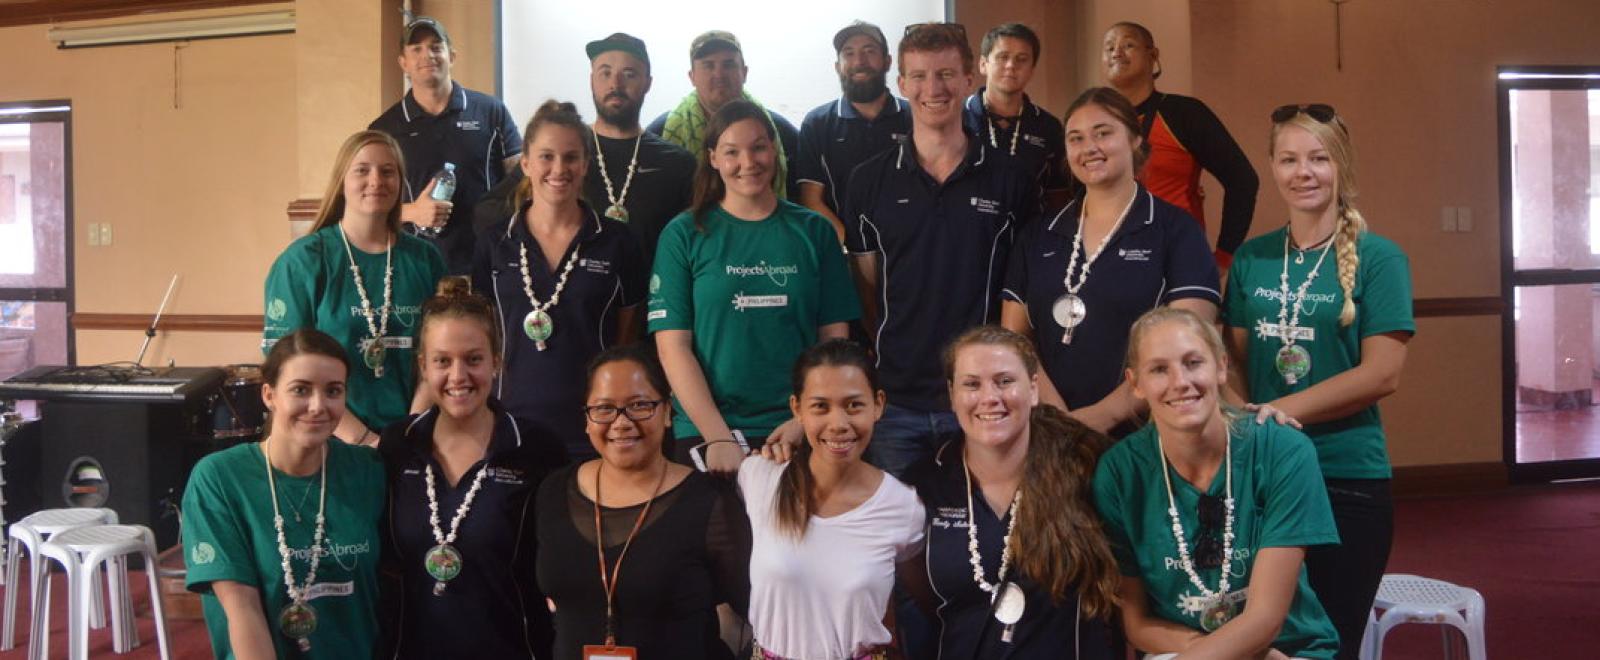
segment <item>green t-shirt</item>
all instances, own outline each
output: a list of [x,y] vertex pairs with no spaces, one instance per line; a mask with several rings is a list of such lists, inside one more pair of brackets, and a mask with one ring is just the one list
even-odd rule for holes
[[[1415,334],[1409,260],[1393,241],[1369,232],[1363,234],[1356,245],[1359,263],[1354,291],[1356,317],[1349,326],[1340,326],[1338,319],[1345,299],[1337,277],[1336,248],[1331,248],[1307,294],[1297,324],[1303,329],[1295,344],[1306,348],[1310,356],[1310,373],[1291,387],[1275,368],[1275,357],[1284,344],[1277,329],[1282,297],[1280,283],[1284,261],[1285,228],[1247,241],[1235,254],[1227,283],[1222,320],[1229,327],[1249,330],[1246,371],[1252,402],[1267,402],[1310,387],[1356,366],[1360,362],[1362,338],[1397,331]],[[1313,439],[1324,476],[1336,479],[1387,479],[1392,475],[1378,406],[1372,405],[1345,418],[1307,426],[1304,432]],[[1302,264],[1292,255],[1288,261],[1289,290],[1292,297],[1318,260],[1319,249],[1305,252]],[[1285,321],[1293,316],[1292,302]]]
[[[415,343],[420,324],[422,302],[435,293],[438,281],[446,274],[443,258],[435,247],[421,239],[401,233],[393,248],[392,307],[385,335],[386,354],[382,379],[362,361],[361,346],[371,333],[361,310],[361,297],[355,285],[338,223],[294,241],[277,259],[268,274],[265,287],[264,353],[279,338],[301,327],[312,327],[329,335],[346,347],[351,366],[347,384],[347,408],[369,428],[380,429],[407,416],[416,384]],[[381,326],[381,315],[375,313],[384,305],[385,253],[369,254],[351,246],[370,303],[375,312],[374,323]]]
[[[1340,542],[1312,445],[1302,433],[1270,421],[1262,425],[1247,420],[1236,424],[1232,439],[1233,492],[1235,500],[1234,545],[1230,564],[1230,592],[1246,588],[1251,578],[1254,558],[1261,548],[1330,545]],[[1093,484],[1096,502],[1122,574],[1143,580],[1151,614],[1202,631],[1197,600],[1202,595],[1179,564],[1154,424],[1149,424],[1117,443],[1100,458]],[[1292,657],[1332,658],[1338,647],[1338,636],[1309,584],[1303,565],[1298,577],[1295,597],[1273,647]],[[1200,532],[1198,511],[1200,492],[1169,467],[1174,499],[1192,558]],[[1224,466],[1220,466],[1206,493],[1221,498],[1227,493]],[[1219,568],[1196,568],[1203,583],[1215,590],[1221,577]],[[1222,529],[1212,531],[1220,541]]]
[[[782,200],[772,215],[760,221],[739,220],[717,207],[706,213],[702,232],[687,211],[670,222],[661,235],[649,289],[647,320],[650,331],[692,330],[694,349],[717,407],[730,427],[752,436],[765,436],[791,416],[787,403],[790,392],[789,374],[795,359],[816,341],[819,326],[860,318],[860,306],[833,227],[813,211]],[[680,438],[701,435],[675,402],[674,431]]]
[[[317,615],[317,627],[310,637],[313,652],[307,657],[291,651],[295,642],[280,632],[276,617],[289,602],[273,520],[273,506],[261,444],[247,443],[204,457],[193,470],[183,498],[182,523],[188,589],[201,594],[206,624],[216,659],[232,658],[226,615],[210,584],[225,579],[257,588],[262,595],[262,607],[279,658],[296,657],[352,659],[371,657],[378,631],[378,567],[381,543],[379,525],[385,501],[385,474],[376,450],[329,439],[324,553],[308,602]],[[278,504],[285,521],[285,538],[293,553],[291,564],[297,584],[304,584],[320,495],[320,475],[294,477],[275,470]]]

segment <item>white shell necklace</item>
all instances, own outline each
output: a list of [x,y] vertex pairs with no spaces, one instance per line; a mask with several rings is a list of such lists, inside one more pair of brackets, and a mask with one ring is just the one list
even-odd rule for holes
[[296,640],[302,652],[310,650],[309,635],[316,629],[316,614],[307,603],[309,593],[315,581],[316,572],[322,555],[326,552],[323,547],[325,538],[325,513],[327,475],[326,464],[329,451],[326,445],[322,447],[319,503],[312,542],[306,551],[309,556],[309,566],[302,585],[296,583],[291,563],[293,552],[288,545],[284,529],[284,519],[280,512],[275,483],[275,479],[269,453],[270,437],[262,443],[262,450],[273,506],[277,545],[284,577],[285,588],[291,601],[279,614],[279,629],[286,635]]
[[996,583],[992,584],[986,581],[982,564],[982,557],[979,549],[977,525],[973,500],[971,472],[966,463],[965,455],[963,455],[963,471],[966,481],[969,562],[973,569],[975,583],[984,593],[993,594],[1005,584],[1012,554],[1012,541],[1021,498],[1021,487],[1017,488],[1007,512],[1010,518],[1004,539]]
[[528,257],[527,243],[519,240],[519,265],[525,294],[533,308],[524,318],[523,327],[525,334],[535,342],[537,350],[544,351],[547,347],[547,341],[553,333],[553,319],[548,315],[548,310],[557,304],[571,273],[579,258],[580,247],[575,236],[573,242],[572,253],[567,260],[549,300],[541,303],[534,292]]
[[1179,563],[1191,582],[1201,593],[1207,602],[1219,601],[1229,593],[1229,581],[1232,552],[1235,503],[1232,492],[1231,435],[1230,429],[1225,436],[1225,497],[1224,501],[1225,512],[1222,555],[1223,560],[1218,587],[1215,591],[1207,588],[1196,571],[1190,555],[1182,523],[1175,503],[1168,464],[1159,433],[1156,434],[1157,449],[1161,459],[1162,472],[1169,504],[1168,513],[1172,523],[1172,529],[1179,555]]
[[491,469],[486,459],[453,516],[448,534],[441,530],[434,474],[431,462],[425,466],[425,477],[430,515],[430,526],[436,545],[425,554],[424,568],[436,581],[432,591],[436,595],[442,595],[448,582],[458,576],[462,568],[463,560],[459,552],[453,545],[464,519],[467,515],[482,485],[484,479]]
[[1087,281],[1092,265],[1104,251],[1126,220],[1139,196],[1138,187],[1118,216],[1117,221],[1103,237],[1093,252],[1083,254],[1082,269],[1078,270],[1080,255],[1084,251],[1083,240],[1088,219],[1086,199],[1080,208],[1079,221],[1072,245],[1068,264],[1065,270],[1063,284],[1066,292],[1052,304],[1052,316],[1063,329],[1061,344],[1070,345],[1075,330],[1087,317],[1088,307],[1078,293]]
[[[1291,229],[1285,228],[1284,255],[1279,286],[1280,307],[1278,315],[1278,333],[1283,345],[1275,355],[1275,368],[1284,378],[1287,384],[1292,386],[1309,374],[1311,358],[1309,351],[1296,345],[1300,334],[1299,319],[1307,292],[1319,273],[1326,257],[1336,240],[1331,236],[1324,244],[1315,263],[1295,293],[1291,302],[1288,268],[1291,237]],[[1303,253],[1298,255],[1297,263],[1303,263]],[[1334,237],[1341,227],[1336,226]]]
[[597,131],[592,131],[598,167],[604,186],[609,205],[603,214],[607,217],[624,222],[630,220],[624,204],[638,161],[638,155],[643,135],[643,131],[636,138],[632,156],[628,165],[627,172],[619,193],[613,193],[613,184],[609,176],[599,136]]
[[389,236],[385,251],[385,260],[383,296],[383,306],[377,310],[373,309],[349,241],[341,221],[339,231],[350,265],[350,269],[361,304],[361,313],[369,330],[369,338],[362,342],[361,350],[363,361],[374,373],[375,377],[382,378],[384,371],[384,360],[386,349],[383,342],[392,305],[392,251],[395,237]]

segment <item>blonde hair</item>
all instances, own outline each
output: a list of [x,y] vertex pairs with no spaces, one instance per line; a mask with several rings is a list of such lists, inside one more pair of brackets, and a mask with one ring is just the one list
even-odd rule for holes
[[[1167,323],[1177,323],[1185,327],[1205,344],[1218,368],[1225,371],[1228,367],[1228,353],[1221,335],[1215,324],[1204,320],[1192,311],[1169,306],[1160,306],[1145,312],[1131,324],[1124,366],[1131,380],[1137,381],[1141,342],[1152,329]],[[1219,406],[1227,423],[1231,426],[1238,424],[1249,417],[1243,411],[1236,409],[1219,397]]]
[[[344,180],[352,162],[361,149],[374,143],[388,148],[395,161],[399,180],[403,186],[406,179],[403,154],[397,141],[387,133],[375,130],[365,130],[351,135],[341,146],[335,158],[335,164],[315,221],[310,231],[312,233],[341,222],[345,208]],[[396,202],[386,215],[385,224],[388,230],[397,234],[400,230],[401,205],[397,196]]]
[[1304,112],[1299,112],[1286,121],[1274,123],[1269,140],[1269,155],[1275,151],[1277,138],[1285,125],[1299,127],[1314,136],[1328,152],[1337,172],[1337,201],[1339,214],[1335,232],[1334,245],[1339,283],[1345,297],[1339,320],[1341,326],[1349,326],[1354,320],[1357,312],[1354,300],[1354,293],[1359,265],[1358,241],[1367,228],[1367,222],[1354,204],[1357,193],[1354,150],[1347,127],[1341,118],[1336,115],[1326,122],[1319,121]]

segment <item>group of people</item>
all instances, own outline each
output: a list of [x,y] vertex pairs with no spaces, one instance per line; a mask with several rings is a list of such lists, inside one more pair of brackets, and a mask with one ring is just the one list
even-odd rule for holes
[[[1392,539],[1388,453],[1376,402],[1396,389],[1413,325],[1407,258],[1357,211],[1353,146],[1346,123],[1326,104],[1286,105],[1270,113],[1270,173],[1289,210],[1285,227],[1247,241],[1258,178],[1220,121],[1197,99],[1155,91],[1160,52],[1143,26],[1119,22],[1104,35],[1105,86],[1085,90],[1058,119],[1025,94],[1042,46],[1032,30],[1015,22],[989,30],[976,54],[958,23],[909,25],[893,56],[879,27],[853,22],[833,37],[842,96],[809,112],[798,131],[743,89],[748,70],[736,35],[711,30],[690,44],[692,94],[645,129],[639,112],[653,77],[645,43],[621,32],[587,44],[596,120],[587,124],[572,103],[545,102],[520,132],[502,104],[450,80],[455,51],[439,22],[421,17],[405,25],[400,63],[413,87],[401,101],[341,147],[315,226],[277,259],[266,282],[265,439],[209,455],[192,471],[183,510],[189,588],[201,593],[217,657],[858,658],[1111,658],[1122,643],[1152,656],[1354,658]],[[1211,171],[1225,188],[1219,243],[1206,241],[1199,171]],[[435,198],[441,169],[454,169],[454,196]],[[887,90],[893,65],[903,100]]]

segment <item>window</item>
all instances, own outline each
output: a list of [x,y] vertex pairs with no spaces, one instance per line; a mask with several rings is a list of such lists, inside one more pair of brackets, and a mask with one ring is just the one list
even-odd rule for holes
[[65,101],[0,104],[0,380],[42,364],[65,365],[73,362],[72,333],[68,323],[72,308],[71,232],[70,103]]

